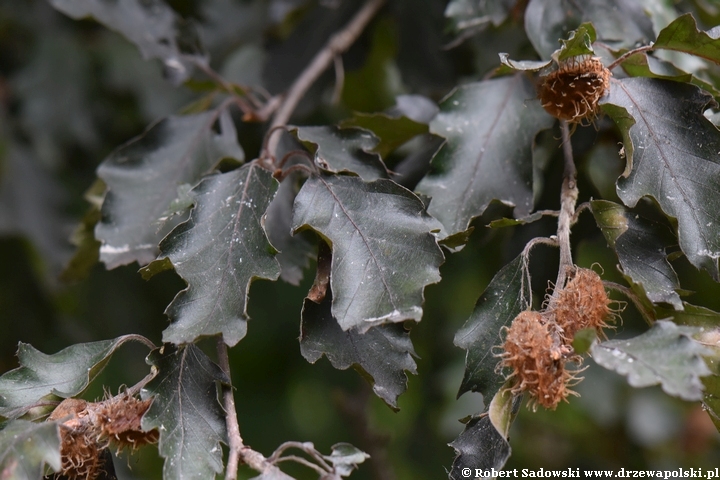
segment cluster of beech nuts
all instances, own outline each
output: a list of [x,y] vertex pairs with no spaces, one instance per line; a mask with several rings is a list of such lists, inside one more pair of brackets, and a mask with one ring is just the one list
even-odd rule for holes
[[592,122],[597,115],[599,109],[598,102],[609,89],[611,72],[602,64],[600,58],[587,55],[580,55],[561,62],[556,70],[542,77],[538,89],[540,100],[543,107],[549,114],[559,119],[576,124],[581,123],[585,120]]
[[104,450],[112,446],[118,450],[128,447],[133,448],[156,442],[158,438],[158,432],[154,430],[146,432],[141,429],[141,419],[153,400],[140,400],[126,392],[118,395],[99,402],[88,402],[82,399],[68,398],[61,402],[50,415],[47,421],[58,421],[60,426],[62,471],[58,473],[64,478],[90,480],[97,478],[104,471],[103,454]]
[[512,394],[527,392],[530,396],[529,406],[534,409],[539,405],[552,410],[570,395],[576,393],[569,388],[579,381],[578,371],[567,368],[568,361],[579,365],[582,359],[572,349],[572,342],[579,329],[594,328],[599,336],[604,337],[602,329],[609,326],[606,322],[614,320],[614,314],[609,305],[610,301],[598,274],[589,269],[575,268],[566,284],[550,297],[542,311],[522,311],[507,330],[500,364],[512,370],[508,378],[515,378]]

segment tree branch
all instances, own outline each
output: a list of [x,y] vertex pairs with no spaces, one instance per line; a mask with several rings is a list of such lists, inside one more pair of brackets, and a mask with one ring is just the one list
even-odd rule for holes
[[[343,29],[333,35],[322,49],[318,52],[310,63],[295,81],[287,92],[281,104],[275,112],[271,125],[271,129],[279,126],[286,125],[300,101],[308,90],[325,70],[332,64],[335,58],[349,49],[382,6],[386,0],[368,0]],[[270,140],[266,154],[274,154],[279,140]],[[279,138],[274,134],[273,139]]]
[[576,170],[574,162],[571,142],[569,124],[565,121],[561,121],[562,139],[562,144],[564,156],[564,165],[563,182],[561,192],[561,204],[560,213],[558,219],[558,226],[557,235],[560,252],[560,260],[557,278],[553,295],[563,287],[568,273],[573,267],[573,262],[570,241],[570,229],[575,213],[575,207],[578,196],[578,191],[576,181]]

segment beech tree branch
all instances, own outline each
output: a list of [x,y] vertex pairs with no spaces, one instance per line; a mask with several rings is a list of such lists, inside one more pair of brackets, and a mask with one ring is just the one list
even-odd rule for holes
[[[320,76],[333,63],[335,58],[349,49],[382,6],[385,4],[386,0],[367,0],[361,8],[344,28],[333,35],[294,82],[284,96],[282,102],[275,112],[270,128],[271,130],[276,127],[286,125],[300,101],[308,90]],[[277,135],[273,135],[273,139],[269,140],[267,154],[274,155],[279,140]]]
[[561,121],[562,139],[562,144],[564,156],[564,167],[563,180],[561,192],[561,202],[560,213],[558,219],[558,226],[557,235],[560,252],[560,258],[558,274],[553,295],[563,287],[568,273],[573,267],[573,262],[570,241],[570,229],[575,213],[575,207],[578,196],[578,191],[576,181],[576,170],[574,162],[571,142],[569,124],[565,121]]

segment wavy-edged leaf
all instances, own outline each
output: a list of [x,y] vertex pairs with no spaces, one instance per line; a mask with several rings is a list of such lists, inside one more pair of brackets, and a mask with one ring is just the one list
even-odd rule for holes
[[397,399],[407,388],[408,377],[406,371],[417,374],[417,367],[413,357],[415,353],[409,336],[401,324],[382,325],[374,327],[361,335],[355,328],[344,332],[331,313],[332,295],[329,291],[322,302],[318,304],[306,298],[303,307],[300,340],[301,353],[308,362],[314,363],[325,354],[334,368],[342,370],[355,366],[369,380],[375,393],[393,408],[397,410]]
[[656,40],[652,46],[656,49],[665,49],[679,51],[704,58],[712,62],[720,64],[720,30],[716,29],[707,32],[698,30],[696,21],[692,14],[688,13],[677,18],[660,32]]
[[484,399],[493,398],[505,381],[505,376],[496,371],[499,360],[492,348],[501,344],[500,332],[503,326],[508,326],[520,312],[526,309],[531,297],[530,287],[526,273],[523,255],[521,254],[501,269],[493,278],[478,300],[473,312],[462,328],[456,333],[454,341],[455,345],[467,351],[464,377],[458,393],[458,397],[468,391],[480,392]]
[[63,398],[69,398],[81,393],[100,372],[116,349],[127,341],[144,339],[136,335],[126,335],[110,340],[76,344],[51,355],[44,354],[28,344],[19,343],[17,354],[20,366],[0,376],[0,415],[10,418],[15,418],[23,414],[26,409],[46,396],[53,395]]
[[451,0],[448,4],[445,10],[445,15],[451,22],[452,27],[455,31],[460,32],[470,29],[475,30],[486,26],[490,24],[497,26],[504,22],[508,15],[515,5],[514,0],[502,0],[486,2],[481,2],[470,0]]
[[313,126],[309,127],[295,127],[295,131],[299,140],[316,144],[315,162],[319,167],[332,173],[347,172],[355,173],[365,180],[369,181],[381,178],[387,178],[387,171],[380,157],[373,152],[379,141],[373,133],[355,128],[341,129],[335,126]]
[[459,87],[440,104],[440,112],[430,124],[430,131],[447,139],[432,161],[431,172],[417,185],[417,192],[433,197],[428,211],[443,224],[448,236],[466,231],[471,221],[482,214],[493,199],[515,207],[515,215],[521,217],[530,213],[533,201],[532,145],[537,132],[552,126],[554,119],[546,113],[537,101],[527,101],[536,97],[535,89],[531,81],[522,74],[490,80]]
[[156,428],[159,432],[159,451],[164,460],[163,479],[198,478],[212,478],[223,469],[221,442],[226,443],[226,437],[224,413],[217,396],[217,382],[226,383],[230,381],[221,369],[193,343],[180,347],[166,345],[152,352],[146,362],[158,369],[158,375],[141,391],[142,399],[154,398],[153,403],[142,419],[142,427],[145,432]]
[[678,244],[673,232],[666,227],[629,210],[623,206],[606,200],[591,201],[592,212],[598,225],[611,247],[615,249],[624,274],[631,282],[640,286],[650,301],[654,303],[666,303],[671,305],[677,310],[683,310],[682,302],[676,290],[680,288],[678,277],[667,257],[666,248]]
[[[181,195],[184,183],[194,185],[222,159],[229,156],[242,161],[244,154],[237,141],[235,128],[228,112],[224,110],[185,116],[172,116],[164,119],[151,127],[143,134],[113,152],[99,167],[97,174],[106,184],[108,189],[102,208],[102,218],[95,231],[96,237],[102,242],[100,257],[109,269],[136,261],[143,266],[155,258],[160,240],[167,234],[174,225],[168,218],[172,203]],[[219,116],[220,133],[216,133],[213,128]]]
[[537,72],[551,65],[554,62],[551,60],[544,61],[526,60],[522,60],[518,61],[510,59],[508,53],[499,53],[501,64],[506,66],[513,70]]
[[703,396],[703,385],[700,378],[711,373],[702,357],[709,353],[709,349],[694,340],[691,336],[701,332],[699,328],[684,326],[678,326],[668,321],[658,320],[650,330],[641,335],[628,340],[613,340],[594,344],[591,349],[594,360],[600,365],[628,377],[628,383],[634,387],[643,387],[660,384],[666,393],[687,400],[701,400]]
[[353,117],[342,122],[342,128],[354,127],[372,131],[380,141],[370,150],[380,155],[383,158],[408,141],[418,135],[428,133],[428,129],[427,125],[413,120],[405,116],[393,116],[383,113],[377,113],[369,114],[358,112]]
[[632,207],[644,196],[649,195],[655,198],[665,213],[677,219],[680,247],[693,265],[707,270],[716,280],[720,280],[718,261],[720,254],[720,198],[717,194],[720,189],[720,132],[702,113],[713,101],[711,96],[692,85],[655,79],[629,78],[613,82],[610,93],[603,101],[603,109],[615,119],[623,135],[627,162],[626,172],[617,182],[618,195],[627,206]]
[[60,442],[60,436],[58,424],[51,422],[36,423],[22,420],[15,420],[7,423],[0,432],[0,480],[36,480],[43,477],[45,470],[45,465],[49,465],[53,470],[57,471],[61,470]]
[[680,325],[685,325],[695,327],[701,327],[708,331],[720,327],[720,313],[704,307],[691,304],[686,302],[682,302],[682,310],[675,310],[663,308],[656,308],[656,314],[658,318],[672,318],[673,322]]
[[188,79],[192,72],[193,64],[199,62],[206,63],[208,59],[200,43],[198,33],[192,24],[186,22],[162,0],[125,0],[117,2],[100,0],[49,0],[52,6],[67,15],[75,19],[92,17],[108,28],[120,33],[137,46],[145,59],[156,58],[162,60],[165,73],[174,83],[179,84]]
[[652,23],[645,10],[645,6],[640,0],[585,0],[581,2],[570,0],[530,0],[525,12],[525,31],[538,54],[544,59],[550,59],[554,51],[559,47],[558,39],[567,37],[568,32],[575,29],[584,22],[592,22],[598,34],[598,39],[616,49],[634,47],[638,43],[645,44],[655,38]]
[[332,314],[343,329],[358,328],[362,333],[372,326],[411,319],[418,322],[422,316],[423,293],[425,286],[440,281],[439,267],[445,259],[432,232],[440,229],[440,225],[428,215],[421,200],[411,192],[391,181],[382,179],[367,183],[357,177],[321,175],[308,178],[295,200],[293,219],[294,232],[308,227],[320,234],[332,247],[331,288],[333,293]]
[[268,171],[254,162],[245,165],[239,169],[205,178],[193,191],[196,204],[188,220],[177,227],[161,244],[161,258],[169,258],[176,271],[188,283],[188,287],[179,293],[165,311],[174,322],[162,333],[164,341],[178,344],[193,342],[199,337],[222,333],[225,342],[232,347],[244,337],[247,329],[247,297],[251,282],[257,278],[276,280],[280,273],[280,266],[274,257],[275,249],[269,242],[263,227],[263,217],[277,190],[277,182]]
[[570,32],[567,40],[561,40],[562,46],[555,57],[559,63],[575,56],[590,55],[595,54],[592,45],[596,39],[597,35],[592,23],[587,22],[582,24],[576,29]]

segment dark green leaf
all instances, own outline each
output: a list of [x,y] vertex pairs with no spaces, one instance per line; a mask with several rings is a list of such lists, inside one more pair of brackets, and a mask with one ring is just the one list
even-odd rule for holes
[[666,49],[679,51],[701,57],[715,63],[720,63],[720,36],[717,30],[709,32],[699,31],[695,20],[692,14],[688,13],[676,19],[661,31],[653,45],[655,49]]
[[188,288],[180,292],[165,311],[174,322],[162,333],[164,341],[178,344],[193,342],[199,337],[222,333],[226,344],[233,346],[244,337],[247,327],[247,296],[252,280],[256,278],[276,280],[281,268],[274,257],[275,251],[269,242],[263,227],[263,217],[277,189],[277,182],[268,171],[253,162],[233,171],[207,177],[193,191],[197,203],[187,221],[177,227],[161,244],[161,258],[169,258],[178,274],[186,280]]
[[[511,450],[509,442],[498,431],[493,425],[488,414],[486,413],[471,419],[466,425],[462,433],[449,445],[454,448],[457,454],[452,466],[449,476],[450,480],[462,480],[470,477],[477,478],[492,479],[491,469],[499,470],[503,467],[510,456]],[[471,476],[466,475],[467,469],[471,471]],[[479,469],[481,475],[476,475]]]
[[382,161],[376,153],[371,153],[380,141],[372,133],[355,128],[343,129],[333,126],[320,126],[316,127],[295,127],[296,133],[299,140],[313,143],[318,146],[315,155],[315,162],[320,168],[334,173],[343,172],[350,172],[355,173],[365,180],[371,181],[380,178],[387,178],[387,171]]
[[109,340],[73,345],[51,355],[43,354],[28,344],[20,343],[17,354],[20,366],[0,376],[0,414],[11,419],[23,414],[25,410],[46,396],[53,395],[64,398],[72,397],[82,392],[99,373],[117,348],[127,341],[140,339],[135,335],[128,335]]
[[342,477],[348,476],[356,469],[358,465],[362,463],[370,457],[369,455],[350,444],[346,443],[339,443],[332,446],[332,450],[331,455],[323,457],[333,465],[336,474]]
[[539,131],[552,126],[554,119],[547,114],[537,101],[529,101],[537,96],[532,82],[521,73],[514,76],[485,81],[460,87],[440,104],[441,111],[430,125],[431,132],[447,138],[447,142],[438,152],[432,162],[432,171],[418,184],[417,191],[433,198],[428,212],[443,223],[448,236],[466,231],[472,219],[481,215],[493,199],[515,207],[515,216],[525,216],[532,210],[533,194],[532,146],[534,138]]
[[60,444],[60,435],[57,424],[53,422],[36,423],[20,420],[15,420],[8,423],[0,432],[0,480],[36,480],[43,477],[45,470],[45,465],[49,465],[53,470],[57,471],[61,470]]
[[651,302],[672,304],[676,310],[682,310],[682,303],[676,290],[681,288],[676,273],[667,259],[666,248],[677,244],[677,240],[672,232],[665,226],[652,221],[617,204],[602,200],[591,201],[593,214],[607,241],[616,251],[624,274],[631,282],[640,286]]
[[617,182],[618,195],[627,206],[632,207],[644,196],[649,195],[655,198],[665,213],[677,219],[680,247],[693,265],[707,270],[716,280],[720,280],[718,261],[720,254],[720,202],[716,193],[720,190],[720,132],[702,113],[712,101],[712,97],[691,85],[655,79],[629,78],[613,82],[609,96],[605,97],[603,107],[618,123],[624,138],[624,145],[628,166],[624,175]]
[[293,219],[293,230],[311,228],[322,236],[332,248],[331,288],[333,295],[332,313],[343,329],[357,328],[363,332],[376,325],[410,319],[418,321],[422,318],[423,293],[425,286],[440,281],[439,266],[445,259],[431,231],[439,231],[440,225],[428,215],[421,200],[409,191],[391,181],[382,179],[367,183],[356,176],[312,176],[303,186],[295,201]]
[[637,43],[645,44],[655,38],[651,21],[645,10],[645,5],[639,0],[585,0],[581,2],[570,0],[531,0],[525,12],[525,27],[527,35],[541,58],[548,59],[559,46],[558,40],[566,37],[570,31],[576,29],[584,22],[592,22],[598,34],[598,39],[616,49],[634,47]]
[[510,12],[515,5],[515,0],[481,1],[481,2],[470,0],[451,0],[448,4],[445,11],[445,16],[451,20],[451,25],[455,31],[474,30],[492,24],[497,26],[504,22]]
[[691,335],[701,332],[699,328],[680,326],[668,321],[658,320],[648,332],[628,340],[613,340],[593,345],[591,350],[594,360],[603,367],[617,372],[628,377],[628,383],[634,387],[643,387],[660,384],[666,393],[687,400],[701,400],[703,396],[703,386],[700,378],[711,373],[702,357],[709,353],[709,349],[692,339]]
[[373,327],[363,334],[354,329],[343,331],[331,313],[332,294],[328,292],[320,305],[306,298],[303,309],[300,342],[301,353],[308,362],[315,363],[324,354],[335,368],[344,370],[353,365],[373,384],[373,391],[390,406],[397,410],[397,397],[406,390],[408,378],[405,372],[417,373],[413,346],[408,334],[400,324],[384,325]]
[[266,213],[265,228],[268,237],[272,245],[279,251],[275,258],[279,262],[281,270],[280,275],[281,279],[293,285],[298,285],[302,279],[304,269],[308,267],[310,259],[317,249],[313,243],[302,235],[292,236],[291,231],[293,202],[298,188],[296,176],[292,174],[283,180],[279,187],[276,195],[269,205]]
[[577,29],[570,32],[567,40],[561,40],[562,46],[555,57],[559,63],[575,56],[590,55],[595,55],[592,46],[596,39],[596,33],[592,23],[582,23]]
[[[169,117],[152,126],[143,134],[112,153],[99,167],[98,176],[105,181],[108,189],[102,208],[102,219],[96,228],[96,237],[103,242],[100,251],[100,259],[110,268],[136,261],[142,265],[147,264],[156,257],[158,244],[174,225],[168,218],[171,205],[181,194],[183,184],[194,184],[224,157],[243,158],[243,153],[237,141],[235,128],[228,113],[224,110],[180,117]],[[213,126],[219,118],[221,133],[214,133]]]
[[381,140],[371,150],[384,158],[400,146],[416,136],[428,132],[427,125],[414,121],[407,117],[403,116],[394,117],[383,113],[366,114],[362,113],[356,113],[353,117],[342,122],[342,128],[354,127],[361,128],[372,132]]
[[685,325],[693,327],[701,327],[708,331],[715,329],[720,325],[720,313],[714,311],[704,307],[682,302],[682,310],[677,310],[662,308],[656,308],[656,317],[665,319],[672,318],[673,322],[680,325]]
[[124,0],[119,2],[100,0],[49,0],[52,6],[74,19],[92,17],[110,29],[120,33],[137,46],[145,59],[156,58],[163,60],[165,73],[177,84],[181,83],[191,76],[193,63],[206,63],[207,59],[199,43],[199,37],[193,25],[185,23],[163,0]]
[[164,460],[163,479],[198,478],[212,478],[223,469],[221,442],[226,442],[224,413],[217,397],[217,382],[229,383],[227,376],[194,343],[178,348],[168,345],[154,351],[148,356],[147,363],[158,369],[158,374],[141,392],[143,400],[154,396],[153,403],[142,419],[142,430],[156,429],[160,432],[159,451]]
[[529,224],[542,219],[544,216],[542,212],[535,212],[532,214],[518,219],[504,218],[496,220],[491,221],[488,226],[491,228],[501,228],[513,226]]
[[456,333],[454,342],[456,346],[467,350],[465,374],[457,396],[469,391],[480,392],[486,401],[496,394],[505,381],[505,375],[496,371],[499,360],[494,350],[501,342],[500,332],[503,327],[509,325],[520,312],[526,309],[531,299],[531,292],[526,270],[525,260],[522,254],[501,269],[493,278],[476,303],[474,311],[463,327]]

